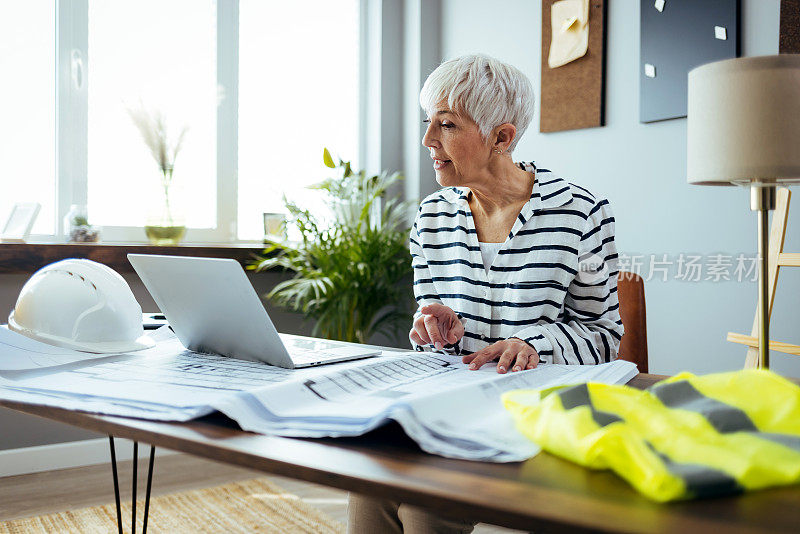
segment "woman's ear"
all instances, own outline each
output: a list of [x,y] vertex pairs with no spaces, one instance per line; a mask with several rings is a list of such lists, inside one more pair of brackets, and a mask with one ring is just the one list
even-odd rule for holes
[[506,153],[516,137],[516,127],[510,123],[504,123],[495,128],[493,137],[494,141],[492,148],[493,152],[501,154]]

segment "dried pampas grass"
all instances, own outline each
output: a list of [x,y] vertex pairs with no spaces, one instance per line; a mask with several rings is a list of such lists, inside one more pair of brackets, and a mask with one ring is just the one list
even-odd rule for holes
[[128,113],[141,135],[144,141],[165,177],[172,174],[176,158],[181,149],[184,138],[188,128],[184,127],[173,143],[170,143],[166,121],[163,113],[158,110],[149,111],[141,105],[135,108],[128,108]]

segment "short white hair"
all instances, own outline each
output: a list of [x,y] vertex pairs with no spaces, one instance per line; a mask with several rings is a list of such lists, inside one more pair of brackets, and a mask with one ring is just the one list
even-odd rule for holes
[[534,94],[531,82],[526,75],[516,68],[491,57],[480,55],[466,55],[444,62],[429,75],[420,93],[420,105],[430,117],[436,110],[436,106],[445,101],[451,110],[468,115],[477,125],[481,136],[486,140],[494,128],[505,123],[512,123],[517,129],[516,136],[507,152],[512,152],[531,122],[534,112]]

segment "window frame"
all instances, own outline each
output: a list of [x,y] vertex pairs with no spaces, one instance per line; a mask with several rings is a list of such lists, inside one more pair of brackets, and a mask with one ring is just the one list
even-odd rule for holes
[[[88,0],[56,0],[55,26],[56,38],[56,134],[55,145],[56,175],[56,208],[54,233],[32,235],[29,240],[39,242],[65,242],[68,237],[63,226],[63,220],[72,204],[88,205],[88,74],[90,66],[88,48]],[[239,31],[239,0],[217,0],[217,90],[220,98],[217,110],[216,145],[217,158],[216,179],[216,228],[188,228],[184,244],[210,243],[257,243],[257,240],[242,240],[238,238],[238,133]],[[355,160],[360,161],[367,145],[365,123],[366,109],[362,103],[367,91],[366,57],[363,48],[369,22],[364,15],[370,0],[358,0],[360,42],[358,91],[359,105],[358,153]],[[117,243],[141,243],[146,241],[143,227],[129,226],[102,226],[102,241]]]

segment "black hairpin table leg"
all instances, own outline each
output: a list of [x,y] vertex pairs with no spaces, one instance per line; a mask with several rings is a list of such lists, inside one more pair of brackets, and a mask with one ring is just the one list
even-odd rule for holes
[[155,447],[151,446],[149,462],[145,506],[143,522],[143,534],[146,534],[147,530],[150,499],[152,482],[152,478],[154,463]]
[[132,475],[132,506],[131,519],[132,523],[131,534],[136,534],[136,504],[138,476],[137,470],[138,462],[138,441],[133,441],[133,462],[132,466],[133,470]]
[[[120,499],[119,482],[117,468],[114,440],[113,436],[109,436],[110,448],[114,486],[117,517],[118,533],[123,534]],[[133,464],[132,491],[131,522],[132,526],[131,533],[135,534],[136,530],[136,504],[138,473],[138,442],[133,441]],[[154,465],[155,447],[151,446],[148,470],[148,474],[142,534],[146,534],[148,521],[153,469]]]
[[114,440],[113,436],[109,436],[110,447],[112,466],[113,477],[115,496],[117,518],[118,530],[118,534],[123,534],[121,514],[120,498],[117,467],[115,449]]

